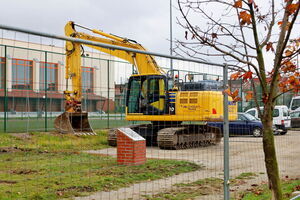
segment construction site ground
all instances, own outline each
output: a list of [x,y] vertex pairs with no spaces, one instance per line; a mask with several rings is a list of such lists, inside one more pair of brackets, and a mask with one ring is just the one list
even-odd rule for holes
[[[169,159],[184,160],[190,161],[205,166],[200,170],[188,173],[180,174],[163,179],[152,181],[147,181],[113,191],[105,192],[98,192],[86,197],[77,197],[76,200],[93,199],[146,199],[146,195],[152,195],[172,190],[175,187],[174,184],[183,183],[190,183],[201,179],[210,178],[223,178],[223,140],[219,145],[205,147],[181,150],[162,150],[156,147],[147,147],[147,158]],[[233,197],[239,192],[250,188],[254,184],[260,184],[267,181],[264,162],[264,156],[262,142],[262,138],[250,137],[230,137],[230,177],[233,178],[238,176],[243,173],[255,173],[255,176],[242,182],[231,186],[230,189]],[[300,177],[299,165],[300,161],[299,155],[300,149],[299,140],[300,142],[300,131],[290,131],[285,135],[279,135],[275,136],[275,141],[280,171],[282,177]],[[100,150],[86,151],[92,154],[98,154],[116,156],[116,148],[109,148]],[[197,199],[223,199],[223,192],[198,197]]]

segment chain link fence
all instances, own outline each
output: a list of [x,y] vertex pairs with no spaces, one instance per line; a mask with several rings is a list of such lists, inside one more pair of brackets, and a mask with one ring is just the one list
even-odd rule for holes
[[[230,138],[225,134],[226,128],[223,123],[207,122],[212,126],[218,126],[225,135],[218,144],[203,143],[200,147],[188,146],[175,150],[161,149],[152,143],[148,144],[146,151],[147,162],[139,166],[124,166],[117,163],[117,149],[108,145],[107,140],[109,130],[126,126],[134,127],[140,124],[151,124],[151,120],[125,121],[127,91],[130,76],[137,71],[132,64],[111,56],[86,47],[82,53],[82,110],[89,112],[89,121],[98,136],[79,136],[58,134],[54,128],[54,119],[64,112],[64,92],[67,88],[65,77],[65,58],[64,41],[60,39],[50,38],[12,31],[1,30],[0,45],[1,86],[0,91],[0,130],[2,138],[0,144],[0,185],[1,189],[0,196],[6,199],[162,199],[229,199],[229,193],[231,199],[260,199],[267,188],[267,178],[264,166],[264,158],[261,137],[254,137],[262,128],[261,124],[254,119],[242,113],[235,119],[228,122]],[[179,85],[190,85],[190,90],[199,91],[195,83],[201,81],[220,84],[218,90],[223,90],[223,81],[229,73],[220,66],[208,65],[173,57],[173,72],[176,77]],[[275,136],[279,166],[284,184],[299,177],[298,157],[299,149],[297,142],[300,136],[299,131],[289,130],[287,134]],[[155,55],[156,62],[167,72],[170,68],[171,59],[162,55]],[[252,90],[251,86],[246,87],[240,82],[228,82],[231,87],[240,89],[240,96],[244,96],[243,92]],[[197,127],[205,124],[206,120],[187,121],[173,128],[180,128],[193,124]],[[244,101],[238,103],[238,110],[241,112],[253,107],[253,103]],[[203,97],[196,100],[203,102],[199,105],[203,110],[209,106],[208,100]],[[283,96],[278,104],[288,104],[288,96]],[[191,112],[185,111],[182,115],[187,118],[191,117]],[[222,107],[222,102],[215,100],[215,107]],[[231,101],[224,103],[230,110]],[[145,127],[140,127],[138,131],[143,132]],[[223,111],[215,109],[216,114]],[[210,85],[210,90],[214,87]]]

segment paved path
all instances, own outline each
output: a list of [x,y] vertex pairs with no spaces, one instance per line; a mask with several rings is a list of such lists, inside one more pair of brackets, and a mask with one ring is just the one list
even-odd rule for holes
[[[173,184],[187,182],[193,182],[197,180],[212,177],[217,177],[222,178],[223,174],[223,145],[221,142],[219,145],[201,148],[182,150],[161,150],[156,147],[147,147],[147,158],[169,159],[186,160],[194,162],[205,166],[205,168],[194,172],[186,173],[158,180],[138,183],[131,186],[114,191],[106,192],[98,192],[86,197],[79,197],[74,199],[80,200],[117,199],[143,199],[143,195],[149,195],[159,193],[171,189]],[[266,179],[264,163],[264,157],[262,147],[262,138],[244,137],[230,137],[230,176],[233,177],[245,172],[253,172],[260,175],[255,179],[248,182],[250,183],[240,187],[235,187],[235,190],[241,189],[245,189],[251,185],[250,182],[254,182],[259,183]],[[300,132],[290,131],[286,136],[276,136],[275,139],[277,150],[277,155],[282,176],[289,175],[300,175],[299,164],[300,160],[299,156],[300,150]],[[110,148],[97,151],[87,151],[88,153],[116,156],[116,148]],[[202,196],[197,199],[223,199],[223,194],[216,195]]]

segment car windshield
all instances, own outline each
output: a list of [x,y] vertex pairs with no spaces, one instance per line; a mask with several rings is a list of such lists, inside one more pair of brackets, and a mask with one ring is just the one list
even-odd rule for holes
[[243,117],[247,118],[249,121],[256,121],[259,120],[255,117],[247,113],[243,113]]
[[300,107],[300,99],[293,99],[292,101],[291,110],[294,110]]

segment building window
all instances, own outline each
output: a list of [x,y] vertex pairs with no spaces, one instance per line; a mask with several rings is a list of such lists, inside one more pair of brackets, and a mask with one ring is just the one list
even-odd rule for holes
[[56,63],[50,63],[40,62],[40,90],[43,91],[47,90],[48,91],[57,91],[58,75],[58,64]]
[[13,59],[12,62],[12,89],[31,90],[33,87],[33,61],[29,60],[17,59]]
[[4,82],[5,80],[5,73],[4,75],[5,71],[5,58],[1,57],[0,58],[0,89],[3,89],[5,84]]
[[88,67],[82,67],[82,92],[85,93],[93,93],[93,81],[94,75],[93,77],[94,72],[94,68]]

